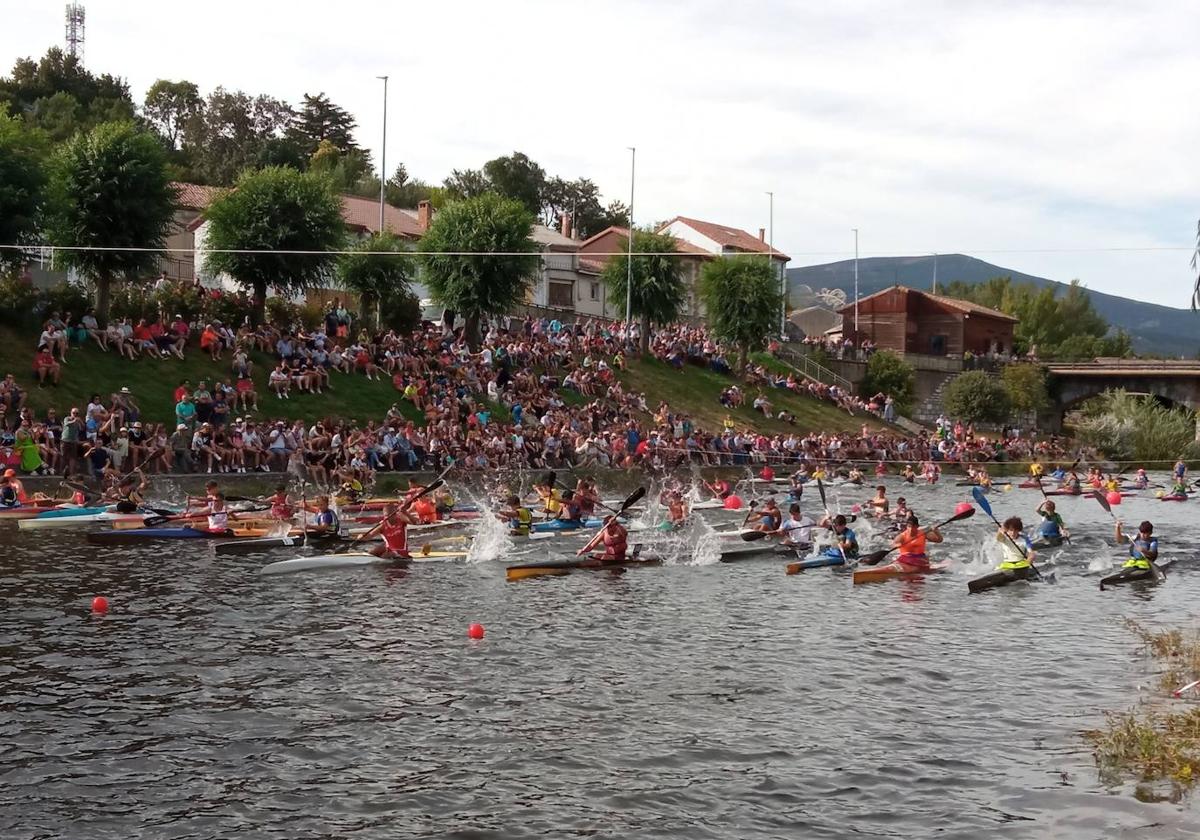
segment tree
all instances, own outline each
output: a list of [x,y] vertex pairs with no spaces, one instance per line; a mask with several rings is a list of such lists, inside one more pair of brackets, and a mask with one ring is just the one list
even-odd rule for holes
[[1049,405],[1045,371],[1041,366],[1032,364],[1015,364],[1005,366],[1002,371],[1001,380],[1013,410],[1020,413],[1039,412]]
[[738,349],[738,373],[744,373],[750,352],[763,346],[767,336],[776,331],[781,310],[781,300],[777,282],[769,262],[761,257],[745,255],[722,257],[704,264],[700,279],[700,293],[705,305],[710,329],[717,337],[733,343]]
[[[89,72],[78,59],[65,53],[59,48],[51,48],[40,60],[20,59],[15,62],[11,76],[0,80],[0,107],[7,103],[11,114],[22,117],[47,130],[48,134],[65,139],[80,131],[86,131],[104,122],[131,121],[136,111],[125,80],[106,74],[97,76]],[[53,131],[44,121],[49,119],[54,125]],[[68,115],[73,119],[69,126],[65,120]],[[47,101],[61,94],[53,104]]]
[[421,201],[430,199],[432,190],[431,186],[422,180],[410,177],[404,164],[400,163],[396,167],[392,176],[387,182],[385,188],[386,201],[394,206],[405,208],[414,208]]
[[288,130],[288,136],[296,142],[306,154],[313,155],[322,141],[329,141],[338,151],[346,152],[359,148],[352,137],[357,123],[349,112],[334,103],[323,93],[304,95],[299,111],[295,113]]
[[434,218],[419,246],[427,254],[422,259],[426,283],[435,298],[447,307],[462,314],[466,322],[466,339],[472,348],[478,348],[480,319],[484,316],[503,313],[524,299],[540,265],[536,245],[531,238],[534,215],[519,202],[490,193],[478,197],[449,202]]
[[[686,298],[686,291],[679,262],[675,256],[676,244],[674,237],[638,230],[633,233],[633,248],[632,293],[629,297],[632,314],[640,319],[640,349],[643,354],[649,351],[650,323],[667,324],[676,320]],[[609,291],[609,300],[621,311],[625,310],[629,275],[629,258],[624,252],[621,256],[610,258],[603,269],[602,277]]]
[[253,97],[241,91],[228,91],[219,86],[210,93],[202,110],[187,121],[183,128],[182,149],[190,164],[188,177],[201,183],[217,185],[231,185],[243,171],[267,164],[299,164],[298,168],[306,165],[307,158],[293,142],[282,138],[282,133],[291,120],[292,112],[287,103],[264,96]]
[[944,408],[949,415],[970,423],[981,422],[1001,423],[1008,418],[1010,409],[1008,393],[1000,381],[981,371],[969,371],[957,375],[945,389],[943,397]]
[[131,123],[106,123],[73,138],[59,149],[52,166],[52,205],[48,228],[52,244],[63,246],[63,259],[95,283],[97,291],[96,317],[103,322],[107,317],[112,284],[116,280],[154,271],[175,211],[176,195],[168,177],[166,153],[156,136],[139,130]]
[[444,180],[443,185],[449,199],[454,200],[473,198],[480,196],[490,191],[490,185],[485,175],[479,170],[470,169],[462,170],[454,169],[449,177]]
[[[0,245],[19,245],[31,242],[36,231],[47,184],[45,136],[36,130],[26,127],[21,120],[7,115],[0,108]],[[0,265],[20,265],[25,257],[20,250],[1,248],[0,253]]]
[[172,150],[178,149],[185,126],[203,112],[204,102],[195,83],[187,81],[176,82],[160,79],[152,84],[146,94],[143,106],[143,114],[150,123],[162,136]]
[[915,388],[915,370],[899,356],[889,351],[884,350],[873,353],[868,360],[860,392],[869,396],[881,393],[892,398],[899,412],[907,412],[911,407],[911,403]]
[[627,226],[628,208],[619,201],[613,201],[606,207],[601,205],[598,187],[588,179],[581,178],[571,182],[555,176],[545,182],[542,194],[542,216],[543,224],[561,230],[562,216],[567,213],[571,213],[573,230],[582,238],[587,238],[611,226]]
[[539,213],[542,203],[542,193],[546,183],[546,174],[542,167],[521,152],[515,152],[510,155],[496,158],[484,164],[483,171],[491,190],[505,197],[518,201],[535,216]]
[[344,245],[345,227],[340,200],[321,176],[284,167],[273,167],[242,175],[235,189],[215,200],[204,213],[208,223],[205,268],[209,271],[226,274],[253,295],[253,319],[256,324],[262,321],[269,286],[283,293],[294,293],[319,285],[329,285],[337,260],[331,252]]
[[354,246],[355,253],[344,255],[338,260],[338,278],[343,287],[359,295],[363,319],[371,321],[378,325],[380,313],[386,301],[398,297],[414,297],[409,284],[414,273],[412,259],[404,253],[407,249],[399,238],[390,233],[374,233]]

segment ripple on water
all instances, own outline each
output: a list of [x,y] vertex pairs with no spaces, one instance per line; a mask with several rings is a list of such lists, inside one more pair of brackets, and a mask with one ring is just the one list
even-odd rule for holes
[[[1190,837],[1198,822],[1192,805],[1148,805],[1103,788],[1078,733],[1134,699],[1146,662],[1119,621],[1188,622],[1200,581],[1182,562],[1165,587],[1100,593],[1088,564],[1111,565],[1107,517],[1081,500],[1065,500],[1062,511],[1081,540],[1053,557],[1058,584],[1015,587],[968,598],[965,585],[991,532],[982,522],[948,529],[944,554],[963,564],[957,571],[929,580],[856,587],[834,570],[787,578],[774,560],[636,570],[617,578],[589,574],[506,585],[496,561],[260,579],[261,557],[217,558],[208,547],[91,551],[77,536],[0,533],[0,592],[8,620],[1,625],[0,837],[181,837],[605,837],[722,838],[815,837]],[[1167,550],[1194,555],[1198,542],[1182,537],[1188,510],[1127,499],[1126,519],[1155,516]],[[923,507],[951,506],[961,492],[940,488],[907,493]],[[997,514],[1034,506],[1016,491],[996,499]],[[112,612],[93,618],[87,606],[97,592],[109,596]],[[485,641],[464,638],[471,620],[488,626]],[[534,560],[556,549],[548,542],[522,549]],[[496,557],[514,551],[497,539]]]

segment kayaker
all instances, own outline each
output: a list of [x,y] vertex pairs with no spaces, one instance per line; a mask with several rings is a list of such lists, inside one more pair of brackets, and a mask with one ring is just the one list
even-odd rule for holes
[[1115,537],[1118,545],[1129,543],[1129,558],[1123,565],[1123,569],[1151,570],[1153,566],[1153,561],[1157,560],[1159,550],[1157,537],[1153,536],[1153,524],[1147,520],[1140,523],[1137,536],[1131,541],[1123,531],[1123,522],[1119,520],[1115,524]]
[[882,477],[887,475],[887,468],[883,460],[877,461],[875,468],[875,475],[878,479],[878,477]]
[[583,520],[581,507],[577,498],[573,490],[567,490],[563,492],[561,501],[556,519],[573,523],[582,523]]
[[833,545],[826,550],[826,554],[836,554],[848,560],[858,558],[859,548],[856,536],[853,530],[848,527],[846,517],[839,513],[832,521],[834,541]]
[[521,504],[518,495],[510,494],[505,500],[505,507],[495,513],[497,518],[508,523],[510,536],[529,537],[534,514],[531,509]]
[[207,521],[207,531],[216,534],[227,534],[231,533],[229,526],[230,514],[226,511],[224,495],[218,491],[210,500]]
[[1035,456],[1029,466],[1029,472],[1031,477],[1035,482],[1041,478],[1044,474],[1044,467]]
[[919,526],[919,518],[911,512],[905,520],[905,528],[894,538],[892,546],[900,551],[899,556],[891,565],[901,572],[917,572],[929,569],[929,561],[926,549],[927,543],[940,543],[944,538],[936,527],[923,531]]
[[908,516],[912,513],[911,509],[907,506],[906,497],[898,497],[896,507],[892,513],[892,519],[899,525],[903,525],[907,520]]
[[352,478],[343,482],[340,486],[337,493],[337,498],[340,505],[351,504],[358,502],[360,498],[363,489],[361,483]]
[[1140,467],[1135,474],[1134,484],[1134,488],[1138,490],[1145,490],[1149,485],[1149,479],[1145,469]]
[[559,490],[555,488],[549,483],[543,482],[534,486],[535,491],[542,506],[541,512],[544,519],[550,520],[558,518],[561,508],[561,495]]
[[340,521],[336,512],[331,509],[328,496],[323,495],[316,498],[316,509],[312,523],[307,530],[310,535],[330,534],[335,536],[340,530]]
[[595,509],[600,500],[595,484],[595,479],[580,477],[577,481],[574,496],[580,508],[582,519],[588,519],[594,515]]
[[789,508],[788,518],[783,522],[776,534],[782,537],[781,544],[802,553],[806,553],[811,550],[813,544],[812,529],[817,525],[811,518],[803,514],[799,504],[792,504]]
[[438,521],[438,514],[435,503],[429,496],[423,496],[410,502],[408,508],[411,512],[411,516],[421,524],[432,524]]
[[912,464],[906,464],[901,471],[901,477],[904,482],[911,484],[915,483],[916,474],[913,468]]
[[382,537],[382,543],[369,549],[369,553],[377,557],[400,560],[412,559],[408,551],[407,536],[407,528],[415,523],[414,518],[396,502],[388,502],[384,509],[384,515],[380,522],[357,539],[362,540],[376,533]]
[[18,501],[22,504],[27,503],[29,499],[23,484],[17,476],[16,472],[12,467],[4,470],[4,477],[8,479],[10,485],[16,494]]
[[782,514],[773,496],[769,497],[760,510],[751,512],[747,519],[756,519],[757,523],[751,527],[755,530],[771,533],[778,530],[782,522]]
[[876,518],[882,518],[888,515],[890,505],[886,495],[886,487],[882,485],[876,486],[876,495],[867,503],[874,511]]
[[847,479],[847,483],[861,485],[865,479],[863,472],[855,466],[848,471]]
[[923,470],[923,476],[927,484],[933,484],[937,483],[940,477],[940,468],[935,461],[927,461]]
[[1061,545],[1064,539],[1069,539],[1069,533],[1060,514],[1056,513],[1056,506],[1054,500],[1046,499],[1038,507],[1036,511],[1042,518],[1039,528],[1039,542],[1051,547]]
[[681,528],[686,522],[688,515],[687,506],[680,490],[674,490],[669,494],[667,508],[667,520],[672,526],[675,529]]
[[20,507],[21,503],[18,497],[16,489],[13,487],[11,478],[6,474],[0,478],[0,508],[10,509]]
[[1059,489],[1063,492],[1070,495],[1080,495],[1082,492],[1080,477],[1072,470],[1061,485]]
[[1184,479],[1176,477],[1167,496],[1177,498],[1186,499],[1188,494],[1188,485]]
[[1002,562],[997,566],[997,570],[1016,572],[1029,568],[1036,555],[1029,540],[1025,535],[1023,521],[1018,517],[1011,517],[1006,519],[996,534],[996,540],[1000,546],[1002,554]]
[[976,481],[979,486],[985,489],[989,489],[994,485],[991,478],[986,468],[980,467],[976,473]]
[[294,514],[294,509],[292,501],[288,497],[287,489],[285,484],[279,484],[272,495],[265,500],[270,504],[270,514],[271,518],[283,521],[290,521]]
[[596,535],[581,549],[577,552],[577,556],[588,554],[602,542],[605,550],[602,554],[592,554],[590,558],[601,564],[625,562],[627,550],[627,530],[617,521],[615,517],[610,515]]
[[116,489],[115,498],[115,508],[118,513],[134,513],[144,504],[144,493],[150,484],[147,478],[139,468],[134,473],[123,478]]
[[1186,463],[1182,459],[1178,459],[1174,465],[1173,470],[1173,476],[1177,482],[1184,482],[1186,477],[1187,469]]
[[205,485],[205,496],[186,496],[186,508],[190,508],[194,506],[206,507],[211,506],[212,500],[218,495],[220,495],[219,486],[216,480],[208,480]]
[[733,485],[723,477],[711,483],[706,483],[706,485],[715,497],[723,501],[733,493]]
[[435,510],[439,517],[443,516],[448,517],[453,513],[455,506],[455,499],[447,484],[443,486],[432,494]]

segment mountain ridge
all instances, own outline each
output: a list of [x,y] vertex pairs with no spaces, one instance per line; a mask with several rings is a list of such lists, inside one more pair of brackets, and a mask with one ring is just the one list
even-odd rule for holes
[[[1200,349],[1200,315],[1188,309],[1169,307],[1087,289],[1097,312],[1113,326],[1130,332],[1136,352],[1175,356],[1195,357]],[[926,256],[862,258],[858,261],[859,295],[863,297],[894,285],[902,285],[925,291],[931,290],[935,257]],[[949,254],[937,256],[937,278],[939,287],[956,280],[974,285],[999,276],[1011,277],[1014,283],[1030,283],[1040,288],[1051,287],[1061,294],[1069,284],[1001,267],[963,254]],[[854,289],[854,260],[787,269],[789,294],[797,285],[804,284],[815,290],[826,288],[843,290],[852,302]]]

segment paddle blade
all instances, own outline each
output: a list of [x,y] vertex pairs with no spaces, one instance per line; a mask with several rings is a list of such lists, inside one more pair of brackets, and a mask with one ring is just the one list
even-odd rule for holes
[[742,540],[746,542],[752,542],[762,540],[768,536],[768,532],[762,531],[744,531],[741,535]]
[[1099,490],[1092,490],[1092,497],[1111,515],[1112,513],[1111,506],[1103,492]]
[[618,516],[629,508],[633,506],[645,496],[647,491],[645,487],[640,487],[628,496],[622,504],[618,512]]
[[859,563],[862,565],[876,565],[884,559],[891,550],[887,549],[881,549],[859,557]]
[[938,526],[939,528],[949,524],[970,518],[975,514],[975,508],[971,507],[963,510],[942,523]]
[[978,506],[991,518],[995,518],[990,505],[984,493],[981,488],[976,487],[972,489],[972,496]]
[[818,477],[817,482],[818,489],[823,509],[828,511],[827,499],[825,489],[822,480]]
[[543,482],[545,486],[553,487],[557,481],[557,477],[555,471],[549,471],[546,475]]

